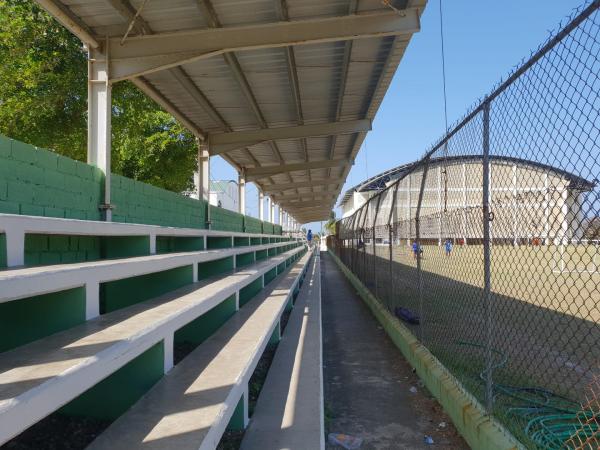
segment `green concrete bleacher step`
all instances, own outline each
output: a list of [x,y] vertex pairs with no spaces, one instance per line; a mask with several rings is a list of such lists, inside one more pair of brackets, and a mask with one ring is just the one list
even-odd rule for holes
[[274,331],[278,331],[280,317],[287,305],[312,255],[308,253],[298,261],[278,280],[249,302],[214,334],[191,353],[159,382],[126,413],[118,419],[87,448],[91,450],[118,450],[215,449],[224,431],[241,404],[247,412],[247,399],[248,381]]
[[[0,354],[0,445],[49,414],[57,410],[158,343],[165,342],[171,346],[174,333],[238,291],[288,259],[301,253],[304,248],[298,247],[267,260],[261,261],[229,273],[186,286],[156,298],[100,316],[77,326]],[[170,368],[165,360],[166,370]]]
[[304,450],[316,450],[324,448],[323,382],[322,371],[321,296],[320,273],[320,259],[316,256],[308,267],[307,274],[272,362],[248,427],[242,441],[241,450],[279,450],[283,449]]

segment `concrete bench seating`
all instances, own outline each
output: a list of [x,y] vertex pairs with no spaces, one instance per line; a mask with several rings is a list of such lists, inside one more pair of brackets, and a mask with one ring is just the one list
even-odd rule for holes
[[249,302],[214,334],[191,353],[158,383],[127,412],[118,419],[87,448],[91,450],[129,450],[140,449],[149,450],[166,449],[191,450],[216,448],[228,424],[236,422],[233,426],[244,427],[247,423],[248,382],[266,346],[274,334],[279,337],[279,323],[281,315],[298,285],[312,253],[307,253],[280,279],[271,285]]
[[99,315],[99,285],[105,282],[133,277],[190,265],[194,266],[193,281],[197,281],[197,264],[233,256],[294,245],[293,241],[252,246],[190,252],[153,255],[121,259],[96,261],[80,263],[12,269],[0,272],[0,303],[43,294],[84,286],[86,290],[86,318],[90,319]]
[[[164,354],[164,368],[166,373],[173,365],[173,341],[175,332],[233,295],[239,299],[240,290],[262,278],[263,287],[266,275],[278,270],[303,251],[303,247],[297,247],[273,257],[224,274],[189,285],[156,298],[97,317],[77,326],[0,354],[0,445],[78,396],[153,346],[162,343]],[[12,296],[17,292],[11,283],[21,278],[13,276],[21,270],[5,273],[0,283],[5,297],[5,286],[12,286]],[[32,284],[39,284],[39,279],[46,276],[44,271],[37,272],[33,269],[23,269],[22,275]],[[188,257],[191,264],[203,255],[199,253],[194,255],[160,255],[169,258],[179,258],[178,264]],[[46,280],[62,279],[60,273],[67,270],[73,278],[77,271],[52,267],[44,270],[59,270]],[[117,263],[122,271],[129,267],[125,261],[107,261],[106,264]],[[143,266],[159,256],[141,259],[137,264]],[[236,249],[220,250],[219,258],[227,252]],[[134,263],[129,270],[139,270]],[[261,330],[269,324],[260,322]],[[101,267],[103,263],[92,263]],[[34,270],[29,277],[28,270]]]
[[94,221],[8,214],[0,214],[0,234],[6,234],[7,260],[8,267],[16,267],[24,264],[25,234],[32,234],[91,236],[126,236],[130,237],[145,236],[149,238],[149,244],[148,254],[156,254],[156,237],[200,237],[204,239],[204,248],[207,248],[206,239],[210,237],[251,238],[286,239],[285,237],[277,235],[207,230],[203,229],[183,228],[126,223]]
[[319,258],[315,257],[308,268],[305,280],[297,299],[271,365],[248,428],[245,432],[240,450],[279,450],[283,449],[304,450],[313,450],[324,449],[323,381],[322,374],[321,301]]

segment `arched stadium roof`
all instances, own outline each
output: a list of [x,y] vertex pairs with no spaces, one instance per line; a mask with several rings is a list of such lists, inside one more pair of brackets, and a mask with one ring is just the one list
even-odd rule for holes
[[[338,207],[345,203],[350,199],[354,192],[380,191],[385,189],[391,181],[398,179],[403,177],[419,166],[423,162],[420,160],[398,166],[383,172],[364,181],[345,191],[339,202]],[[593,188],[598,181],[591,182],[566,171],[541,163],[525,159],[493,155],[488,156],[491,161],[503,162],[517,164],[521,166],[527,166],[548,172],[556,173],[570,182],[570,187],[585,190],[589,190]],[[453,156],[430,159],[430,165],[436,165],[446,163],[451,163],[477,161],[482,161],[483,155],[466,155],[464,156]]]

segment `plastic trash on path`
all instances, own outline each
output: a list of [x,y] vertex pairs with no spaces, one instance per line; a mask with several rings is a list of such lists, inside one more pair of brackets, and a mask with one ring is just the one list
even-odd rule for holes
[[347,450],[356,450],[360,448],[363,442],[363,439],[358,437],[353,436],[339,433],[330,433],[328,436],[328,440],[330,444],[334,445],[338,445],[342,447]]
[[432,437],[430,436],[425,436],[424,439],[425,444],[431,445],[434,444],[434,441]]

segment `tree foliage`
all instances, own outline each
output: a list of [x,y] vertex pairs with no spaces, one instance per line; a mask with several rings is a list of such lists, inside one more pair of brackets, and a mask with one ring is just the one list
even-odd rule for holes
[[[0,133],[10,137],[42,147],[50,148],[59,153],[85,162],[87,153],[87,69],[86,54],[79,40],[30,0],[0,0],[0,111]],[[112,150],[112,168],[113,172],[175,191],[182,191],[191,188],[196,158],[196,147],[194,137],[169,115],[128,81],[113,85]]]

